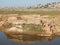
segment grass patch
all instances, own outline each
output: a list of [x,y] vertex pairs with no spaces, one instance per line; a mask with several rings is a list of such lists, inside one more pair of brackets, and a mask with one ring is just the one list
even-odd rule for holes
[[23,30],[26,31],[31,31],[34,32],[32,31],[36,32],[34,31],[40,32],[38,31],[42,32],[43,30],[41,26],[42,25],[30,24],[23,24],[22,27],[23,25]]
[[30,10],[25,11],[21,10],[23,11],[14,11],[16,10],[11,11],[7,10],[9,11],[4,10],[6,11],[1,11],[0,9],[0,14],[16,14],[21,15],[30,14],[34,14],[47,15],[60,15],[60,10],[56,10],[50,9],[52,10],[47,9],[43,10],[44,9],[38,9],[40,10],[35,9],[35,12],[32,8],[33,11],[28,11]]

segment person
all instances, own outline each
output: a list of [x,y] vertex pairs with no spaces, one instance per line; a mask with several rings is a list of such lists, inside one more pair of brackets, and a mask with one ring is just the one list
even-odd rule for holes
[[54,24],[50,24],[50,32],[51,30],[53,34],[54,33],[55,27],[55,25]]
[[41,19],[41,23],[44,28],[44,23]]

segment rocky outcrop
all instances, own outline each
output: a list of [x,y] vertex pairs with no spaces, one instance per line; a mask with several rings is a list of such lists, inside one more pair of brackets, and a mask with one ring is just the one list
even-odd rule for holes
[[[5,22],[12,23],[12,27],[8,28],[4,30],[5,33],[18,34],[23,34],[23,32],[43,32],[45,32],[41,34],[37,33],[37,35],[42,36],[46,35],[44,36],[50,36],[55,30],[55,26],[53,22],[54,22],[52,19],[52,17],[47,15],[22,15],[18,17],[20,18],[18,19],[17,17],[19,16],[14,16],[8,17],[7,21]],[[27,34],[28,34],[29,33],[27,33]],[[34,34],[35,34],[36,33],[34,33]],[[33,34],[32,33],[32,35],[33,35]]]

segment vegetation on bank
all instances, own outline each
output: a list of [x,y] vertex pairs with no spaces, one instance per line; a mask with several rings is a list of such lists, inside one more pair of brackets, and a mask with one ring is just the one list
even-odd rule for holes
[[30,9],[27,9],[27,12],[26,10],[24,11],[25,10],[19,11],[11,10],[13,11],[6,10],[8,11],[4,10],[2,10],[4,11],[0,10],[0,14],[15,14],[21,15],[25,14],[23,15],[28,14],[34,14],[47,15],[60,15],[60,10],[55,9],[57,10],[51,9],[31,9],[34,11],[30,11]]
[[12,27],[12,23],[6,23],[1,26],[0,27],[0,31],[7,29]]
[[[22,24],[21,27],[22,25],[22,30],[28,32],[32,32],[30,31],[35,32],[45,32],[45,30],[43,30],[42,26],[38,24],[39,25],[35,24]],[[0,27],[1,32],[2,31],[9,28],[13,27],[13,24],[11,23],[7,23],[7,22],[1,26]],[[16,26],[16,28],[17,28],[17,27]]]
[[44,31],[41,25],[31,24],[22,24],[23,30],[23,31],[27,31],[30,32],[28,31],[37,32],[43,32]]

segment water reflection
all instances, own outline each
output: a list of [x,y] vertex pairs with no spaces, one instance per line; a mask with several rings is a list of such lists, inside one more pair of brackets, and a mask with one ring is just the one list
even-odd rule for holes
[[45,36],[39,36],[38,38],[38,36],[26,35],[6,35],[8,39],[9,37],[9,39],[14,41],[17,42],[27,43],[31,43],[38,42],[36,41],[42,42],[46,40],[47,41],[51,41],[56,38],[54,37],[56,36],[49,36],[43,37]]
[[[0,33],[0,45],[60,45],[60,37],[55,37],[57,36],[53,37],[54,36],[46,37],[40,37],[27,35],[18,35],[20,36],[16,35],[11,36],[13,35],[6,35],[5,33],[1,32]],[[6,36],[7,36],[7,37],[6,38]]]

